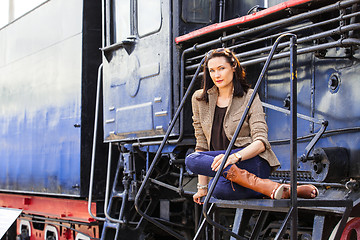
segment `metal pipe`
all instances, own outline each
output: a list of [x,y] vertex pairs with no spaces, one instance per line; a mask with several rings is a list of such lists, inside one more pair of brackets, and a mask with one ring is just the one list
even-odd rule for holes
[[111,32],[110,25],[111,20],[110,19],[111,14],[110,11],[110,0],[105,0],[105,16],[102,17],[105,18],[105,30],[106,28],[105,35],[105,45],[102,47],[109,46],[111,44],[110,33]]
[[[322,44],[315,46],[304,48],[298,50],[298,55],[300,55],[320,50],[337,47],[344,46],[356,45],[360,45],[360,40],[358,39],[341,39],[335,42]],[[256,59],[242,62],[241,66],[247,66],[259,63],[266,61],[266,57]],[[286,53],[281,53],[274,55],[273,59],[279,59],[291,56],[289,52],[284,52]]]
[[359,0],[349,0],[347,1],[343,1],[336,3],[301,14],[288,18],[276,21],[271,23],[245,30],[239,33],[230,34],[230,35],[219,38],[202,44],[198,44],[191,48],[185,49],[191,52],[194,49],[198,50],[210,47],[217,44],[220,44],[229,40],[245,36],[248,34],[254,34],[259,32],[268,30],[270,28],[275,27],[279,27],[280,24],[286,26],[290,25],[295,22],[324,13],[341,8],[347,7],[351,5],[359,2]]
[[269,6],[269,0],[264,0],[264,8],[268,8]]
[[[354,127],[352,128],[348,128],[338,129],[328,130],[324,132],[323,136],[330,136],[342,133],[360,132],[360,127]],[[271,145],[276,144],[288,144],[290,141],[290,139],[282,139],[278,140],[275,140],[269,141]],[[306,140],[310,138],[312,138],[317,134],[311,134],[303,136],[297,138],[297,141]]]
[[290,127],[291,131],[290,136],[290,149],[291,173],[290,171],[291,179],[291,204],[293,211],[291,215],[292,219],[291,228],[291,239],[297,239],[298,213],[297,192],[297,40],[296,35],[292,34],[290,40],[290,97],[291,102],[290,106],[291,118],[291,122]]
[[226,234],[231,236],[237,239],[243,239],[239,235],[234,233],[211,219],[207,213],[207,208],[209,201],[221,174],[232,149],[242,126],[249,111],[250,107],[252,104],[259,87],[263,79],[273,57],[276,49],[281,40],[286,36],[291,36],[294,34],[283,34],[276,40],[270,53],[266,61],[255,85],[253,94],[251,96],[240,121],[235,131],[227,149],[224,156],[224,159],[220,165],[219,169],[216,174],[205,198],[203,205],[203,214],[207,221],[212,225],[217,228],[221,230]]
[[184,239],[184,237],[179,234],[161,223],[155,220],[146,214],[140,209],[139,204],[139,200],[141,195],[145,188],[154,169],[160,158],[161,153],[172,130],[178,117],[179,117],[181,111],[187,99],[190,95],[190,93],[195,83],[196,77],[199,73],[201,68],[202,63],[206,60],[203,58],[196,72],[194,77],[191,82],[181,102],[179,105],[169,126],[162,142],[157,151],[155,156],[145,177],[135,198],[135,203],[134,203],[136,211],[144,218],[155,225],[162,229],[166,231],[175,237],[179,239]]
[[[291,114],[291,111],[274,105],[263,102],[262,103],[263,107],[267,108],[280,112],[287,114],[287,115]],[[323,122],[323,120],[314,118],[298,113],[297,112],[297,117],[305,120],[319,124],[322,124]]]
[[107,220],[105,218],[97,217],[93,214],[91,210],[92,196],[93,189],[94,175],[95,164],[96,144],[97,135],[98,123],[98,116],[99,108],[100,94],[101,78],[101,74],[103,66],[103,64],[101,64],[98,69],[97,88],[96,94],[95,113],[94,125],[93,138],[93,142],[91,160],[90,181],[89,185],[88,204],[88,211],[91,217],[99,221],[103,221]]
[[335,236],[334,239],[336,240],[340,240],[341,236],[346,225],[347,221],[350,216],[350,215],[352,208],[352,203],[350,206],[350,203],[348,207],[347,205],[346,208],[342,217],[339,225]]
[[275,240],[281,239],[287,228],[288,223],[291,218],[292,214],[294,209],[292,208],[291,207],[289,211],[285,217],[285,218],[280,228],[280,229],[276,235],[274,239]]
[[[160,140],[158,141],[152,141],[140,143],[137,142],[132,144],[132,146],[137,147],[148,146],[153,145],[157,145],[161,144],[162,141]],[[170,144],[177,144],[179,142],[177,138],[176,140],[168,140],[167,143]],[[190,145],[195,143],[195,140],[194,140],[192,141],[191,141]]]
[[314,137],[310,142],[305,148],[304,154],[302,154],[302,156],[300,158],[301,161],[306,162],[308,159],[310,152],[314,147],[315,145],[324,133],[328,125],[328,121],[324,121],[319,131],[316,133]]
[[60,218],[54,218],[39,216],[31,214],[23,213],[21,213],[20,217],[23,217],[24,219],[28,218],[42,220],[42,222],[49,221],[54,222],[58,222],[72,224],[76,224],[83,225],[89,227],[96,225],[96,222],[86,222],[71,220],[67,220]]
[[[355,17],[360,15],[360,12],[353,12],[355,13],[348,14],[342,17],[338,17],[334,18],[321,22],[311,24],[294,29],[287,31],[289,33],[295,33],[299,31],[306,30],[310,28],[320,27],[320,26],[334,22],[338,21],[342,19],[347,20],[345,19],[355,18]],[[279,37],[282,33],[277,33],[275,34],[263,37],[248,41],[228,47],[231,50],[238,48],[243,47],[257,43],[262,41],[271,40],[271,39]],[[190,61],[196,60],[200,59],[205,55],[201,55],[199,56],[195,56],[186,60]],[[351,24],[355,23],[355,21],[352,21]]]
[[[360,23],[357,23],[353,24],[344,26],[340,26],[337,28],[309,36],[298,39],[297,43],[299,44],[311,41],[318,39],[323,38],[342,33],[347,32],[358,29],[360,29]],[[240,58],[249,57],[253,55],[257,55],[268,51],[271,50],[271,46],[267,46],[269,47],[258,48],[260,49],[249,51],[251,52],[246,52],[238,54],[236,54],[236,57]],[[186,71],[190,71],[194,69],[199,65],[195,64],[190,66],[186,67]],[[278,45],[280,49],[289,45],[289,42],[285,42]],[[242,66],[244,66],[244,64],[248,61],[244,61],[243,63],[242,61]]]
[[[197,231],[193,239],[193,240],[197,240],[199,237],[202,230],[205,225],[206,219],[203,219],[201,222],[200,226],[199,226]],[[208,213],[209,214],[210,214],[215,204],[213,202],[209,208]]]
[[[357,4],[354,4],[352,7],[352,11],[353,13],[357,13],[358,12],[358,8]],[[350,19],[350,24],[351,24],[355,23],[356,19],[357,18],[353,17]],[[349,36],[351,39],[354,35],[354,31],[350,31],[352,32],[349,32]]]
[[[340,34],[353,30],[360,29],[360,24],[358,23],[356,24],[348,25],[344,26],[340,26],[337,28],[309,36],[298,39],[297,43],[300,44],[307,42],[308,42],[322,38],[329,37],[333,35]],[[266,52],[270,50],[271,46],[267,47],[265,47],[254,51],[242,53],[237,55],[238,58],[246,57]],[[287,46],[289,45],[288,41],[283,43],[279,44],[278,48],[282,48]]]
[[[320,45],[304,48],[303,48],[297,51],[297,54],[300,55],[308,53],[317,51],[336,47],[340,47],[356,45],[360,45],[360,39],[350,38],[346,39],[340,39],[337,41],[329,43],[319,44]],[[240,64],[244,67],[249,66],[255,64],[261,63],[266,61],[267,57],[260,57],[262,58],[253,59],[253,60],[244,61]],[[285,52],[283,53],[275,54],[272,59],[278,59],[285,58],[290,56],[290,52]]]
[[224,0],[220,0],[219,3],[219,23],[223,22],[223,17],[224,11],[223,13],[224,9]]
[[105,0],[101,0],[102,4],[102,29],[101,27],[102,31],[101,29],[102,37],[102,43],[101,47],[103,48],[104,47],[106,43],[105,42],[105,28],[104,30],[105,22]]
[[[112,148],[111,145],[113,143],[109,143],[108,154],[108,161],[107,170],[106,185],[105,190],[104,209],[104,213],[106,217],[106,219],[109,219],[110,221],[122,224],[126,222],[120,219],[114,219],[108,214],[109,190],[110,181],[111,165]],[[123,207],[124,201],[124,200],[123,198],[122,205]],[[125,188],[124,192],[128,191]],[[119,217],[120,218],[121,218],[121,212]],[[113,180],[116,181],[116,179]],[[123,210],[122,208],[121,210]],[[126,194],[125,195],[126,197]]]
[[[341,17],[334,18],[321,22],[311,24],[294,29],[287,31],[289,33],[295,33],[303,30],[307,30],[310,28],[320,27],[320,26],[334,22],[338,21],[341,19],[345,19],[352,18],[356,16],[360,15],[360,12],[354,12],[356,13],[348,14],[341,18]],[[246,41],[246,42],[235,45],[234,45],[230,48],[234,49],[242,47],[253,44],[259,42],[276,38],[282,34],[283,33],[278,33],[276,34],[275,34],[259,38],[255,39],[256,40]]]

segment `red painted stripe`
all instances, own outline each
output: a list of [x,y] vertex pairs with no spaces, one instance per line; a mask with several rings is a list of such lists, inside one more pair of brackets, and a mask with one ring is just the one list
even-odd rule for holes
[[219,30],[252,21],[283,10],[287,8],[292,7],[314,1],[312,0],[290,0],[285,2],[255,13],[223,22],[214,24],[194,31],[184,35],[175,38],[175,42],[178,44],[185,41]]
[[[35,196],[20,195],[10,194],[0,194],[0,207],[22,209],[24,213],[31,214],[35,214],[44,216],[54,218],[84,222],[90,222],[94,221],[89,214],[87,209],[88,202],[84,200],[79,200],[58,198]],[[94,214],[96,213],[96,204],[92,203],[91,209]]]

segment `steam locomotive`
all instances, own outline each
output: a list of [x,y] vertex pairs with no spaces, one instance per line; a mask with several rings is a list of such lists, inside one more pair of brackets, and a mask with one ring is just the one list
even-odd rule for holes
[[[179,1],[137,0],[70,1],[50,0],[0,29],[0,77],[2,89],[0,111],[1,132],[0,163],[0,212],[16,217],[5,219],[4,224],[12,225],[2,239],[280,239],[354,239],[359,235],[360,223],[358,208],[360,198],[359,183],[360,109],[357,105],[359,83],[358,78],[360,34],[359,0],[264,0],[245,1],[223,0],[210,1],[186,0]],[[259,94],[263,104],[269,129],[269,140],[273,150],[281,162],[281,167],[271,175],[271,180],[293,184],[311,183],[317,186],[320,193],[317,198],[310,200],[293,198],[289,200],[251,199],[228,201],[207,197],[202,207],[194,203],[191,198],[196,190],[197,178],[184,165],[184,158],[193,151],[195,144],[190,97],[200,86],[202,65],[206,51],[224,46],[235,52],[241,63],[246,69],[248,81]]]

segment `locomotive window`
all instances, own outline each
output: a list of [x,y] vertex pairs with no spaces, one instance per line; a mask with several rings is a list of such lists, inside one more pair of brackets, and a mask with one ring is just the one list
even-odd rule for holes
[[160,30],[162,17],[161,14],[161,1],[159,0],[138,0],[138,33],[140,37],[156,32]]
[[212,0],[183,0],[182,9],[182,18],[185,22],[198,23],[210,23],[212,19],[211,13],[212,11],[211,7],[212,5]]
[[125,39],[131,35],[131,18],[130,11],[131,9],[130,0],[112,0],[112,21],[113,41],[116,42],[120,42]]

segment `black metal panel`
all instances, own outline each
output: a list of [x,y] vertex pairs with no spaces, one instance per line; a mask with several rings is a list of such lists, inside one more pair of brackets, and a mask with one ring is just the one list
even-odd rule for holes
[[[95,110],[96,90],[96,85],[98,72],[98,68],[102,61],[102,55],[100,50],[102,42],[101,32],[102,26],[102,11],[101,1],[95,0],[88,0],[83,2],[83,20],[82,73],[82,90],[81,127],[81,180],[80,190],[81,196],[85,196],[88,194],[89,184],[89,175],[91,158]],[[107,158],[107,147],[103,143],[103,128],[99,127],[97,135],[96,158],[96,169],[94,189],[95,197],[103,196],[104,192],[105,182],[106,167],[105,163]],[[101,127],[103,119],[102,110],[102,98],[100,98],[100,107],[98,120]]]
[[228,0],[224,2],[226,3],[225,10],[225,19],[223,20],[229,20],[234,18],[243,16],[247,15],[249,10],[253,9],[254,7],[256,11],[256,7],[257,5],[261,8],[257,10],[261,10],[264,6],[264,0],[245,0],[241,1],[235,0]]

